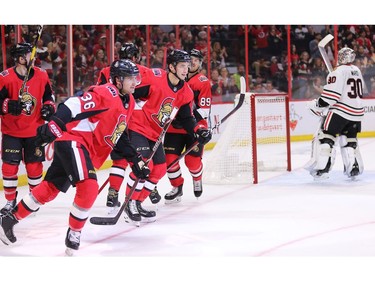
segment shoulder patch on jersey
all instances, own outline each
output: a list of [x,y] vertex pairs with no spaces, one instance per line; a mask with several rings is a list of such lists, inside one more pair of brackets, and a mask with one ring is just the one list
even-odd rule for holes
[[112,95],[113,97],[117,96],[117,91],[112,87],[108,85],[106,87]]
[[162,71],[158,68],[154,68],[156,69],[152,69],[152,73],[153,72],[155,76],[160,77],[162,75]]
[[0,75],[1,76],[5,77],[5,76],[9,75],[9,71],[7,70],[5,70],[1,72]]
[[207,77],[202,75],[202,76],[199,77],[199,81],[203,82],[208,81],[208,78]]

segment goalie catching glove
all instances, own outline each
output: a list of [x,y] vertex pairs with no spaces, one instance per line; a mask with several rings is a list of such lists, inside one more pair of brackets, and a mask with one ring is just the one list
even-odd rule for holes
[[195,136],[199,144],[205,145],[206,144],[211,140],[212,136],[211,131],[208,129],[201,127],[200,127],[196,130],[195,135]]
[[62,136],[64,131],[66,131],[66,127],[63,121],[56,117],[51,117],[50,121],[47,123],[38,127],[37,130],[37,134],[34,141],[36,146],[44,146],[52,142],[57,138],[63,137]]

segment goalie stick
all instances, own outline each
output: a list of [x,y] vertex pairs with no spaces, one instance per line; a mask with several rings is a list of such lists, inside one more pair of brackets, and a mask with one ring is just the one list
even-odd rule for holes
[[333,70],[333,68],[330,61],[328,57],[328,55],[325,49],[325,46],[334,38],[331,34],[327,34],[318,44],[318,48],[329,72],[332,72]]
[[[115,225],[118,221],[125,208],[128,204],[132,195],[133,194],[138,183],[140,179],[138,177],[133,184],[128,195],[126,196],[125,201],[122,205],[115,217],[91,217],[90,220],[91,223],[97,225]],[[161,143],[162,143],[164,137],[171,123],[175,117],[178,111],[178,108],[174,107],[171,113],[167,122],[165,123],[161,133],[160,134],[152,149],[151,155],[149,156],[145,162],[145,166],[147,166],[152,159]]]
[[[324,122],[325,117],[323,114],[320,118],[320,120],[318,128],[314,134],[313,136],[312,145],[311,158],[304,166],[305,169],[311,172],[314,168],[316,164],[316,162],[315,164],[317,146],[319,141],[318,136],[320,130],[323,122]],[[326,52],[325,47],[334,37],[330,34],[327,34],[318,44],[318,48],[329,72],[333,72],[333,68]]]
[[[30,59],[27,65],[27,71],[20,89],[19,94],[18,101],[22,104],[22,98],[24,94],[24,90],[29,77],[32,66],[35,59],[37,46],[37,42],[40,40],[43,28],[43,25],[39,25],[37,31],[37,35],[35,36],[34,45],[33,45],[30,57]],[[25,108],[26,114],[29,115],[31,114],[31,108],[28,106],[23,105]]]

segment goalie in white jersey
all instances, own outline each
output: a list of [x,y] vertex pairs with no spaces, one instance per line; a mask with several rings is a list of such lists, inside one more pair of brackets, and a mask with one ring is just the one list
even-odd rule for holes
[[338,138],[344,165],[344,172],[349,178],[353,178],[363,172],[363,164],[358,145],[357,135],[361,130],[361,124],[364,114],[364,109],[362,103],[364,81],[360,69],[356,66],[352,64],[355,59],[355,53],[351,48],[343,47],[338,54],[338,61],[336,69],[328,75],[321,97],[312,101],[310,108],[313,113],[323,118],[320,129],[313,142],[312,158],[306,167],[315,179],[328,178],[328,174],[334,164],[335,156],[334,144]]

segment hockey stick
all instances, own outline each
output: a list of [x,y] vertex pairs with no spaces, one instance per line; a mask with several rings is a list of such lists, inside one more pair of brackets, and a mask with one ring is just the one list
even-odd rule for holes
[[[311,172],[314,168],[316,164],[316,150],[317,150],[316,146],[317,146],[319,141],[318,136],[319,132],[324,121],[325,117],[323,114],[320,118],[319,126],[313,136],[311,158],[304,166],[305,169]],[[326,52],[325,47],[334,37],[330,34],[327,34],[318,44],[318,48],[329,72],[333,72],[333,68]]]
[[[240,84],[241,86],[239,98],[237,105],[215,125],[215,126],[210,129],[211,133],[216,129],[223,123],[239,109],[243,104],[245,97],[246,85],[246,81],[245,79],[242,75],[240,78]],[[167,170],[168,171],[177,163],[189,153],[199,144],[196,140],[192,145],[183,152],[179,157],[174,160],[168,165]]]
[[[134,182],[133,185],[130,190],[129,194],[126,196],[125,201],[122,205],[115,217],[91,217],[90,220],[91,223],[97,225],[115,225],[118,221],[125,208],[128,204],[132,195],[134,192],[136,187],[140,180],[138,177]],[[178,111],[178,108],[174,107],[169,117],[169,118],[164,125],[163,129],[154,145],[152,149],[151,155],[149,156],[145,162],[145,166],[147,166],[152,159],[161,143],[163,142],[163,139],[171,123],[176,115]]]
[[[22,102],[22,98],[24,94],[24,90],[29,77],[32,66],[35,59],[37,46],[37,42],[40,40],[43,28],[43,25],[39,25],[38,28],[37,32],[37,36],[35,36],[34,45],[33,45],[30,57],[30,59],[27,65],[27,71],[20,89],[19,94],[18,100],[21,104]],[[31,109],[30,107],[25,105],[25,110],[27,115],[30,115],[31,113]]]
[[329,72],[332,72],[333,70],[333,68],[330,61],[328,57],[328,55],[325,49],[325,46],[334,38],[331,34],[327,34],[318,44],[318,48],[321,54],[325,64]]
[[109,181],[109,176],[99,189],[98,192],[99,195],[100,193],[105,187],[108,183]]

